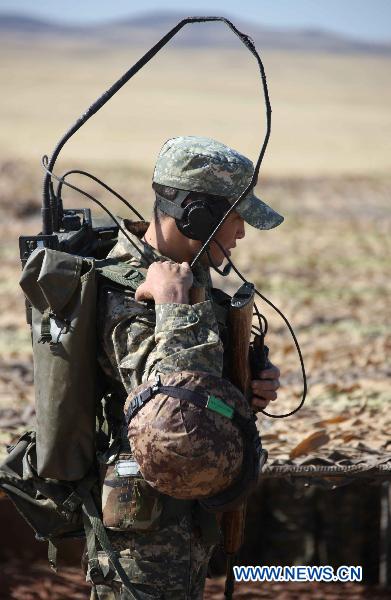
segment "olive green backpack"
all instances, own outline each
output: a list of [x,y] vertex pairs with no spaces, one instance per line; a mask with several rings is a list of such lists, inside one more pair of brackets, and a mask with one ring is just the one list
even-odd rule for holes
[[36,409],[36,431],[26,431],[14,446],[8,448],[8,456],[0,468],[0,486],[11,499],[20,513],[34,530],[37,538],[49,542],[49,562],[55,569],[57,541],[62,538],[86,536],[89,557],[99,566],[97,559],[96,540],[109,557],[127,587],[131,585],[112,550],[100,517],[100,497],[98,468],[96,462],[96,426],[98,411],[102,397],[97,381],[96,312],[99,285],[112,285],[134,292],[145,277],[133,267],[110,259],[94,260],[46,248],[37,248],[26,262],[20,282],[25,295],[32,308],[31,321]]

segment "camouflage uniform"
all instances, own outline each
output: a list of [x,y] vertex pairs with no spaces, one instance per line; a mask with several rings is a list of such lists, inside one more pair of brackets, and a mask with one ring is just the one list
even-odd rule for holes
[[[215,377],[222,377],[224,350],[219,329],[216,305],[212,303],[210,274],[199,265],[193,272],[195,282],[206,288],[206,301],[193,305],[174,304],[154,305],[136,302],[132,294],[110,288],[102,290],[99,305],[100,364],[119,402],[109,402],[106,408],[109,420],[120,429],[122,422],[122,406],[128,394],[158,373],[165,374],[187,371],[201,371]],[[214,545],[219,541],[219,531],[215,516],[205,512],[196,501],[172,499],[153,490],[154,498],[149,500],[150,513],[141,515],[142,524],[126,531],[107,531],[114,548],[120,553],[121,561],[129,577],[146,600],[154,598],[181,599],[202,599],[208,562]],[[178,188],[222,195],[233,201],[249,182],[253,171],[252,163],[240,154],[214,140],[189,136],[171,139],[162,147],[154,174],[154,182]],[[109,256],[144,272],[153,261],[166,259],[159,252],[140,240],[148,225],[124,222],[132,238],[145,257],[137,251],[120,232],[118,242]],[[279,224],[284,219],[252,194],[252,190],[238,210],[246,221],[261,229],[268,229]],[[91,597],[105,600],[130,597],[122,587],[118,576],[109,566],[104,553],[98,553],[104,580],[96,581]]]
[[[113,388],[123,388],[122,398],[157,373],[170,373],[180,371],[200,370],[221,377],[223,363],[223,349],[211,300],[193,306],[176,304],[156,305],[155,309],[143,303],[136,302],[131,295],[119,290],[103,289],[99,304],[100,363]],[[201,599],[208,563],[214,546],[219,540],[219,530],[214,516],[206,514],[195,501],[175,500],[154,492],[156,504],[163,503],[163,525],[154,531],[107,531],[113,548],[120,552],[121,561],[132,582],[145,594],[144,598]],[[120,232],[118,243],[109,256],[127,263],[142,272],[154,261],[164,259],[158,252],[130,233],[132,238],[148,258],[148,264]],[[110,599],[128,597],[125,592],[120,593],[121,585],[118,575],[110,569],[104,553],[100,552],[99,557],[106,583],[95,585],[91,598]],[[206,295],[210,298],[210,275],[200,267],[195,274],[198,281],[206,286]],[[114,404],[109,408],[111,419],[121,421],[122,403]],[[127,224],[128,231],[132,232],[132,225]],[[146,515],[145,520],[152,519],[152,515]],[[140,224],[135,224],[134,229],[140,228]]]
[[[106,375],[120,381],[128,394],[142,383],[153,378],[157,372],[164,373],[186,370],[203,370],[212,374],[221,375],[223,363],[223,350],[216,321],[210,301],[193,305],[176,304],[148,305],[134,301],[133,295],[108,290],[98,304],[102,315],[100,322],[101,329],[99,333],[105,356],[101,359]],[[149,265],[156,260],[167,260],[159,252],[133,235],[129,236],[141,247],[143,254],[148,258],[148,264],[120,231],[118,243],[108,257],[124,261],[141,272],[145,273]],[[193,275],[197,281],[205,286],[207,299],[210,299],[211,286],[209,274],[200,266]],[[142,224],[135,224],[134,230]]]

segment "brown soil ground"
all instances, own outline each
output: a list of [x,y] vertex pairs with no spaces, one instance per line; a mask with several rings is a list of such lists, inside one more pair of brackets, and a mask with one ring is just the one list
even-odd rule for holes
[[[17,561],[11,561],[4,565],[0,574],[0,600],[66,600],[70,598],[74,600],[83,600],[89,598],[89,586],[85,581],[80,569],[76,567],[64,567],[59,575],[55,573],[44,563],[39,562],[28,565]],[[359,584],[295,583],[274,584],[268,583],[256,584],[244,583],[236,585],[235,599],[249,599],[308,600],[374,600],[386,600],[390,598],[391,591],[372,586],[364,586]],[[224,579],[220,578],[207,581],[204,600],[219,600],[223,598],[224,591]]]

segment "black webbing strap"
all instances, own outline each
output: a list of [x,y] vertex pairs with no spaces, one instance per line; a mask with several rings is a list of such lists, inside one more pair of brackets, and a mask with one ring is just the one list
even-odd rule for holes
[[208,403],[209,397],[207,394],[198,393],[182,387],[166,386],[160,385],[160,378],[156,384],[147,388],[133,398],[126,412],[126,422],[129,426],[130,421],[149,400],[157,394],[164,394],[179,399],[185,400],[201,408],[206,408]]
[[209,409],[231,420],[242,432],[248,438],[254,440],[259,440],[258,432],[255,424],[254,419],[244,417],[221,399],[215,396],[204,393],[196,392],[183,387],[169,386],[162,385],[158,376],[155,384],[147,388],[141,392],[132,399],[126,412],[126,424],[128,427],[131,420],[148,401],[158,394],[163,394],[175,398],[189,402],[203,409]]
[[[262,62],[250,37],[238,30],[231,21],[224,17],[212,16],[199,16],[195,17],[188,17],[182,20],[164,36],[146,53],[119,79],[92,104],[78,119],[59,141],[54,150],[50,159],[43,183],[42,233],[46,235],[54,233],[51,216],[53,207],[57,201],[51,181],[51,175],[56,161],[65,143],[100,109],[143,67],[187,24],[219,21],[225,23],[255,57],[260,69],[267,107],[267,129],[265,139],[255,168],[254,175],[251,181],[252,188],[258,176],[259,167],[265,151],[270,131],[270,117],[271,111],[266,84],[266,78]],[[240,198],[247,194],[243,193]]]
[[56,544],[53,539],[48,539],[48,561],[51,568],[54,572],[57,572],[57,562],[58,548]]
[[41,335],[37,343],[46,343],[52,341],[51,330],[51,311],[49,306],[44,312],[42,316],[41,323]]
[[193,391],[186,388],[180,388],[172,386],[161,386],[159,389],[159,393],[171,396],[178,399],[182,399],[194,404],[200,408],[206,408],[208,403],[209,396],[205,394],[201,394]]

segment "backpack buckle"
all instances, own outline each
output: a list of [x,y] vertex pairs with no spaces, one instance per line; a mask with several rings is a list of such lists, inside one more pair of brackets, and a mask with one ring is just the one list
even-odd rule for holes
[[105,579],[98,559],[90,559],[89,562],[88,576],[91,581],[94,585],[101,585],[105,583]]

